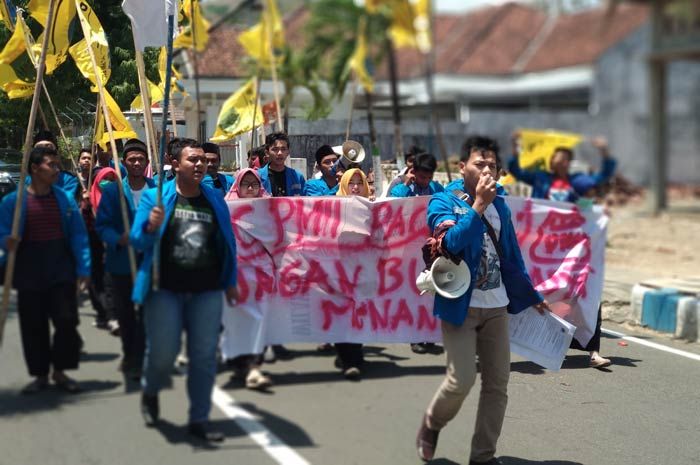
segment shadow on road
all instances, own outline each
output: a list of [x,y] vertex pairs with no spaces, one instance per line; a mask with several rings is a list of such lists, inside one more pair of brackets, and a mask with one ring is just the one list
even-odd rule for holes
[[530,460],[514,457],[505,456],[501,456],[500,459],[504,465],[583,465],[579,462],[575,462],[563,460],[546,460],[540,461],[534,460]]
[[[177,425],[161,418],[158,423],[159,424],[153,428],[158,431],[169,444],[188,444],[198,450],[205,451],[209,450],[213,451],[225,449],[241,449],[241,446],[226,446],[225,442],[221,444],[208,443],[202,440],[189,435],[187,429],[187,425]],[[226,438],[233,438],[247,435],[234,421],[227,420],[214,420],[210,421],[211,428],[222,432]],[[249,448],[257,448],[257,446],[252,445],[244,447]]]
[[65,405],[75,404],[85,400],[94,398],[96,393],[105,392],[111,390],[120,385],[120,382],[99,380],[79,380],[80,387],[82,388],[82,392],[75,394],[66,393],[53,386],[44,391],[31,395],[21,395],[18,389],[0,389],[0,416],[29,415],[57,409],[59,409]]
[[269,411],[261,409],[256,404],[243,402],[244,403],[237,403],[238,406],[244,409],[254,416],[258,422],[277,436],[287,445],[294,448],[309,447],[315,447],[314,442],[304,429],[297,424],[292,422]]
[[538,365],[532,362],[526,361],[519,361],[517,362],[511,362],[511,372],[516,372],[524,374],[540,375],[546,373],[545,369]]
[[426,463],[429,465],[459,465],[459,463],[445,458],[437,458]]
[[[570,355],[566,357],[562,366],[562,369],[583,369],[581,368],[591,369],[589,365],[590,361],[590,357],[586,354],[580,355]],[[611,364],[609,367],[597,369],[598,371],[605,372],[612,372],[616,366],[619,367],[638,367],[637,363],[644,361],[640,359],[634,359],[626,357],[610,356]]]
[[81,362],[105,362],[112,361],[119,358],[119,354],[115,353],[82,353],[80,358]]

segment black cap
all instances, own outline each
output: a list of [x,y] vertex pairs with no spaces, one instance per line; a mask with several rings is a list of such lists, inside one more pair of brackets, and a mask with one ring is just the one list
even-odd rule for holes
[[147,148],[145,143],[138,139],[129,139],[124,145],[122,152],[124,159],[129,152],[136,151],[140,152],[147,155]]

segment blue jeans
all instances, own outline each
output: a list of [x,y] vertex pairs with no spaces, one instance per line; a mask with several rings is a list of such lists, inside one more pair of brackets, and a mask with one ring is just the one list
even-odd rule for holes
[[144,394],[156,395],[168,380],[173,368],[174,362],[180,350],[182,329],[187,332],[187,353],[189,360],[187,384],[188,395],[190,403],[189,423],[207,421],[211,407],[211,396],[217,368],[216,354],[221,324],[223,297],[222,291],[213,291],[198,293],[178,293],[164,290],[150,292],[144,304],[144,319],[146,338],[146,344],[142,383]]

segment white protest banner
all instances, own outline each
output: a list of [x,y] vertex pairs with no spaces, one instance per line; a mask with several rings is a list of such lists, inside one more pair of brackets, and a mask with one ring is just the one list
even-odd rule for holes
[[[421,341],[438,342],[441,338],[438,322],[432,315],[433,295],[420,296],[414,280],[424,267],[421,249],[427,236],[426,213],[429,198],[381,199],[373,203],[361,197],[281,197],[262,199],[241,199],[229,202],[238,250],[240,305],[224,308],[224,333],[222,349],[226,357],[259,352],[265,344],[301,342],[369,342],[402,343]],[[601,214],[581,213],[573,205],[534,202],[530,200],[508,197],[513,219],[522,230],[523,256],[531,273],[535,272],[540,286],[551,302],[560,299],[554,307],[570,310],[569,320],[590,320],[575,315],[597,304],[602,286],[602,247],[591,247],[594,238],[605,238],[597,223]],[[587,267],[591,269],[582,283],[576,283],[577,274],[567,281],[563,273]],[[570,280],[576,286],[571,296],[567,287]],[[601,285],[593,283],[600,274]],[[566,241],[559,234],[568,234]]]
[[598,311],[604,282],[604,258],[608,218],[599,206],[585,211],[570,203],[514,197],[506,197],[512,212],[512,219],[527,270],[535,286],[551,304],[554,313],[577,327],[574,337],[585,347],[595,331]]

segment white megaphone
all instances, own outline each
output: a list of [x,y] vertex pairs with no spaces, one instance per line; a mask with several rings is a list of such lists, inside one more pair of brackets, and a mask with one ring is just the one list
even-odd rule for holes
[[366,154],[364,149],[360,143],[352,140],[348,140],[340,146],[336,146],[332,147],[334,153],[338,154],[338,159],[333,167],[333,173],[336,173],[340,168],[345,172],[352,163],[360,163],[365,159]]
[[422,295],[427,292],[436,293],[446,298],[454,299],[459,297],[466,293],[470,285],[471,275],[466,263],[462,260],[459,264],[455,264],[452,260],[441,256],[436,259],[429,270],[425,270],[419,274],[416,280],[416,285]]

